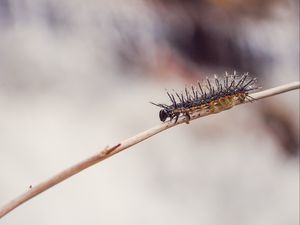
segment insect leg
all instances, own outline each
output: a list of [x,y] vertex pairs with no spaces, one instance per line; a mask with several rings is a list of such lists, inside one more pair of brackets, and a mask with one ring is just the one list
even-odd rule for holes
[[172,121],[175,115],[173,114],[171,115],[170,116],[170,120],[168,121]]
[[186,122],[188,125],[191,118],[190,114],[188,113],[190,112],[187,112],[186,111],[185,116],[187,120]]
[[176,113],[175,122],[176,124],[180,115],[180,113]]

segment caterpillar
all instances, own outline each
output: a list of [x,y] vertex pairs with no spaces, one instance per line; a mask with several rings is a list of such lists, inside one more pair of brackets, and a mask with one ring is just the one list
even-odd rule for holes
[[[189,90],[186,86],[184,93],[175,92],[174,94],[167,92],[167,94],[172,104],[168,105],[164,104],[149,102],[152,104],[161,108],[162,108],[159,112],[159,117],[162,122],[165,122],[169,117],[171,122],[175,117],[175,124],[181,115],[186,117],[186,123],[188,123],[191,118],[191,114],[195,112],[199,112],[203,110],[207,110],[212,113],[216,111],[221,111],[232,107],[238,103],[243,103],[246,99],[252,102],[255,99],[248,95],[252,91],[258,89],[256,85],[256,78],[251,78],[249,74],[245,73],[241,75],[237,75],[235,71],[234,73],[230,75],[226,72],[222,79],[220,79],[215,75],[214,79],[208,79],[208,77],[203,85],[199,81],[195,87],[193,84]],[[176,96],[178,100],[175,99]]]

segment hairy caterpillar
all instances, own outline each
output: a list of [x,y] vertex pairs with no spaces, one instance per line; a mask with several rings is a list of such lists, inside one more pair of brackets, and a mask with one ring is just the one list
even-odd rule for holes
[[[180,115],[187,117],[187,124],[191,118],[190,114],[199,111],[203,110],[207,110],[212,113],[216,111],[216,110],[221,111],[233,107],[237,103],[242,103],[247,99],[250,101],[256,100],[248,95],[248,93],[259,88],[255,85],[256,81],[256,78],[252,78],[246,73],[242,75],[237,75],[235,71],[232,75],[226,73],[222,79],[218,79],[216,75],[214,79],[206,79],[206,82],[203,84],[198,83],[197,87],[192,85],[190,89],[185,88],[184,93],[178,93],[170,94],[168,91],[167,94],[172,104],[170,105],[164,104],[160,104],[149,102],[154,105],[162,108],[159,113],[159,117],[162,122],[166,121],[167,118],[170,118],[170,122],[174,117],[176,123]],[[174,98],[177,97],[178,101]]]

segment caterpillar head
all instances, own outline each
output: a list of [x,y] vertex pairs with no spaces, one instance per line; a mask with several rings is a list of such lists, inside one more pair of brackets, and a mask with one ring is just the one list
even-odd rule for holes
[[162,122],[166,122],[164,121],[169,117],[171,117],[171,114],[169,110],[168,111],[168,106],[164,104],[159,104],[151,102],[150,103],[152,104],[159,107],[164,108],[162,109],[161,109],[159,113],[159,117]]
[[170,118],[170,114],[168,110],[166,109],[162,109],[161,111],[160,109],[159,116],[160,119],[163,123],[169,116]]

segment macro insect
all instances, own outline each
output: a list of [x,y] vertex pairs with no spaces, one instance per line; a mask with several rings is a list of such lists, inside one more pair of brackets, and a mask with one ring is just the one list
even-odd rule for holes
[[252,102],[255,99],[248,95],[250,92],[257,89],[256,82],[256,78],[252,78],[246,73],[242,75],[237,75],[235,71],[232,75],[226,73],[222,79],[219,79],[216,75],[214,79],[207,78],[205,84],[198,82],[197,86],[193,86],[189,89],[185,87],[184,93],[175,92],[174,94],[167,92],[167,94],[171,102],[171,105],[163,104],[159,104],[151,102],[150,103],[161,108],[159,115],[160,121],[165,122],[169,117],[171,122],[175,117],[175,124],[181,115],[186,117],[187,124],[191,118],[191,114],[195,112],[199,112],[203,110],[207,110],[212,113],[218,110],[219,111],[233,107],[235,104],[244,102],[246,99]]

